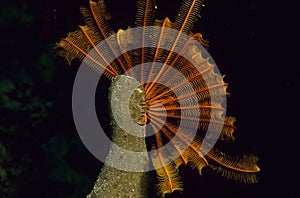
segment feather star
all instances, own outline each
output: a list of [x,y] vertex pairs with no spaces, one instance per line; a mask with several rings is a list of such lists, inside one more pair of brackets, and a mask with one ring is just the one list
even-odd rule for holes
[[[146,79],[131,71],[130,75],[142,83],[145,93],[145,99],[142,104],[143,110],[141,119],[136,121],[140,125],[150,124],[155,133],[152,138],[152,150],[157,150],[156,155],[151,156],[151,161],[156,170],[159,183],[158,188],[161,196],[176,191],[183,191],[183,184],[179,175],[179,166],[186,165],[198,169],[200,174],[203,167],[209,167],[227,178],[247,183],[256,183],[256,173],[260,170],[257,165],[258,157],[251,155],[245,155],[241,157],[234,157],[227,155],[215,148],[203,155],[200,149],[203,142],[203,135],[209,125],[216,126],[223,126],[219,140],[234,140],[233,133],[235,129],[235,117],[227,117],[221,122],[224,111],[221,100],[217,103],[211,103],[210,95],[227,94],[226,89],[228,85],[223,81],[223,77],[214,72],[215,65],[211,64],[208,59],[202,57],[200,51],[194,58],[202,65],[200,70],[184,58],[173,52],[160,49],[160,46],[167,42],[163,34],[158,35],[158,44],[157,48],[142,48],[124,53],[106,67],[89,55],[91,49],[96,49],[96,54],[106,62],[106,51],[114,52],[114,46],[108,43],[109,49],[97,50],[96,45],[115,33],[118,37],[124,30],[120,30],[116,33],[112,31],[109,22],[110,16],[107,11],[103,0],[97,2],[89,1],[89,8],[81,8],[81,12],[85,20],[85,26],[80,26],[77,31],[69,33],[67,38],[62,39],[57,45],[58,54],[66,59],[71,64],[72,59],[87,60],[90,66],[97,70],[103,70],[105,76],[110,80],[129,71],[134,66],[140,64],[144,70],[151,71],[153,66],[144,64],[150,62],[157,62],[168,65],[176,69],[185,77],[185,81],[180,81],[163,67],[157,76],[152,76],[150,71],[149,78],[154,79],[151,83],[143,83]],[[183,0],[179,12],[173,23],[167,17],[163,20],[154,20],[154,14],[156,7],[154,0],[137,0],[136,27],[154,26],[170,28],[189,35],[206,48],[208,44],[202,37],[201,33],[192,34],[192,28],[204,4],[202,0]],[[164,146],[168,142],[173,142],[168,154],[162,152],[158,149]],[[209,78],[214,78],[216,83],[208,87],[203,78],[204,74]],[[189,100],[192,93],[197,94],[197,105],[191,106]],[[196,130],[198,131],[190,144],[187,140],[191,130]],[[182,50],[196,50],[187,41]],[[179,132],[178,125],[180,120],[187,123]],[[160,79],[167,79],[167,86],[157,83]],[[180,90],[181,95],[176,96],[173,90]],[[146,33],[135,39],[145,39]],[[179,156],[174,160],[169,160],[172,155]],[[128,38],[126,42],[130,44],[134,39]],[[186,84],[188,83],[193,86],[191,90]],[[172,46],[177,46],[176,39]],[[212,110],[217,113],[211,115]],[[120,40],[119,47],[123,44]],[[200,112],[200,117],[195,115]],[[179,100],[185,101],[179,104]],[[163,117],[168,118],[163,121]],[[194,126],[195,121],[198,126]],[[176,135],[176,140],[172,139]]]

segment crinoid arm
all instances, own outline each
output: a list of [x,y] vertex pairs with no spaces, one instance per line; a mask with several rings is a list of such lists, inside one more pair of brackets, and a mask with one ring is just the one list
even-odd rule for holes
[[244,155],[240,158],[229,156],[221,152],[216,149],[212,149],[207,155],[208,160],[211,162],[209,166],[214,170],[215,170],[223,176],[228,178],[231,179],[246,183],[253,183],[257,182],[257,179],[255,173],[258,173],[260,170],[258,166],[257,165],[258,157],[251,155]]
[[[70,65],[73,59],[78,59],[81,61],[85,61],[91,67],[96,70],[104,73],[107,78],[112,80],[115,76],[119,75],[126,70],[125,61],[120,57],[117,58],[117,63],[113,62],[113,63],[108,62],[108,58],[113,54],[117,54],[114,45],[106,40],[108,37],[114,34],[109,24],[110,15],[106,12],[106,7],[103,0],[99,0],[97,3],[90,0],[88,8],[81,8],[80,10],[85,20],[86,26],[79,26],[79,29],[73,32],[69,33],[67,38],[62,39],[56,46],[59,55],[67,60]],[[106,43],[107,48],[101,49],[95,46],[104,40]],[[95,53],[90,53],[93,49]]]

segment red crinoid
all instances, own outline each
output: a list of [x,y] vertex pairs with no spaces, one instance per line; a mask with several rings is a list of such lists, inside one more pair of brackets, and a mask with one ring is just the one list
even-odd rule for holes
[[[143,118],[136,122],[141,125],[149,124],[150,128],[155,132],[152,150],[157,151],[152,157],[152,163],[156,170],[159,182],[158,186],[161,194],[171,193],[176,190],[183,190],[179,174],[178,166],[185,165],[198,169],[200,174],[203,167],[210,167],[217,172],[228,178],[248,183],[254,183],[259,169],[256,165],[258,158],[251,155],[245,155],[241,158],[232,157],[214,148],[209,150],[201,149],[204,145],[204,136],[206,135],[208,139],[216,136],[221,140],[233,140],[234,125],[235,117],[224,117],[225,111],[223,96],[227,94],[226,89],[228,85],[223,81],[223,77],[216,72],[215,65],[192,41],[207,47],[207,43],[200,33],[192,34],[193,23],[197,20],[198,14],[203,6],[203,0],[183,0],[178,14],[173,23],[167,18],[163,20],[154,20],[155,0],[137,0],[138,4],[135,27],[141,27],[141,34],[130,36],[120,29],[117,33],[112,31],[109,22],[110,18],[106,11],[103,0],[96,2],[90,1],[89,7],[81,9],[86,25],[80,26],[78,30],[69,34],[67,38],[62,39],[57,45],[60,55],[66,59],[69,63],[76,58],[82,61],[86,61],[91,67],[104,73],[107,78],[111,80],[120,75],[125,74],[133,77],[141,83],[144,89],[145,96]],[[129,51],[125,50],[126,46],[135,45],[138,40],[142,47]],[[116,55],[118,51],[124,52],[113,61],[109,62],[109,56]],[[149,26],[161,28],[156,33],[146,30]],[[115,36],[117,42],[111,43],[106,39],[111,36]],[[106,48],[95,47],[102,41],[106,42]],[[166,151],[158,150],[168,143],[172,142]],[[190,35],[189,39],[181,40],[181,35]],[[177,34],[171,34],[167,29],[177,30]],[[155,43],[155,46],[150,46],[145,42]],[[214,132],[217,128],[221,129],[219,134]],[[197,133],[191,137],[193,130]],[[94,55],[89,54],[94,49]],[[134,69],[138,64],[140,69]],[[209,130],[210,134],[205,133]]]

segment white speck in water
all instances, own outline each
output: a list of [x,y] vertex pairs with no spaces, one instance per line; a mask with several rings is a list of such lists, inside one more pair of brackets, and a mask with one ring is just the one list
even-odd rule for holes
[[53,19],[56,20],[57,18],[56,13],[57,11],[54,7],[53,11],[54,15]]

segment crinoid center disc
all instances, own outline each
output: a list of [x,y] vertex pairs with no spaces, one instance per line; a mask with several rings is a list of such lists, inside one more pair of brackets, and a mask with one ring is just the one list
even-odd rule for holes
[[141,86],[137,86],[139,87],[135,88],[130,97],[129,104],[129,110],[131,117],[137,124],[141,125],[145,125],[147,121],[146,116],[146,108],[145,93],[144,88]]

